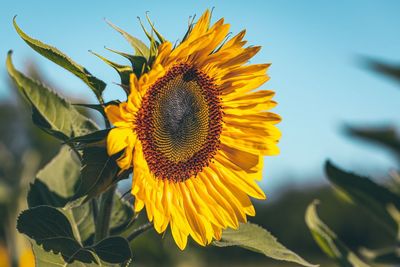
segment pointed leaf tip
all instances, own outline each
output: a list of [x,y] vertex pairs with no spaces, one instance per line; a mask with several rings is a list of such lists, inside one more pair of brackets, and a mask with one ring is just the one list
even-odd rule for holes
[[137,55],[142,56],[147,59],[149,58],[150,52],[149,48],[140,40],[134,37],[120,28],[114,24],[107,20],[105,20],[108,25],[110,26],[122,35],[130,44],[135,50]]
[[37,52],[51,61],[67,70],[79,78],[92,89],[92,90],[98,97],[100,97],[106,86],[105,82],[99,79],[94,76],[85,68],[74,61],[62,52],[56,48],[31,37],[24,32],[18,25],[16,21],[16,15],[13,19],[13,24],[15,29],[20,37],[33,49]]
[[116,64],[118,63],[113,62],[106,58],[91,50],[89,50],[89,52],[101,59],[104,62],[108,65],[115,69],[119,75],[120,76],[121,84],[125,86],[129,86],[130,78],[130,76],[133,72],[133,70],[131,66]]

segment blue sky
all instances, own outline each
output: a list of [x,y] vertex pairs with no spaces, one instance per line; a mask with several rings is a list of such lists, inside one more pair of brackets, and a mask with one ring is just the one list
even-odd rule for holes
[[[86,98],[89,103],[95,100],[90,91],[79,79],[39,56],[20,39],[12,27],[12,17],[18,14],[17,21],[21,28],[30,35],[56,47],[90,70],[95,75],[109,84],[105,97],[109,100],[123,97],[121,90],[111,82],[118,82],[118,75],[87,50],[92,50],[120,62],[124,61],[104,49],[104,46],[127,52],[132,50],[122,37],[108,26],[102,18],[106,18],[139,38],[145,39],[136,17],[144,17],[147,10],[161,33],[172,42],[181,38],[186,29],[189,15],[199,15],[207,8],[214,7],[214,21],[223,16],[231,25],[231,30],[234,34],[246,27],[249,44],[260,45],[264,48],[251,62],[258,63],[272,62],[269,74],[272,79],[263,87],[276,90],[279,105],[274,111],[282,115],[283,120],[279,127],[282,131],[281,153],[278,157],[266,158],[264,187],[268,193],[288,182],[292,185],[322,182],[315,178],[322,177],[322,164],[326,158],[330,158],[345,168],[360,170],[366,175],[396,167],[395,162],[384,152],[352,141],[342,134],[343,123],[370,124],[399,124],[400,88],[397,84],[372,73],[361,65],[363,55],[400,64],[399,1],[206,1],[13,1],[3,0],[0,12],[0,53],[4,59],[8,50],[13,48],[15,65],[21,69],[29,59],[38,63],[50,79],[64,88],[63,95]],[[4,64],[0,64],[0,99],[6,99],[11,96],[6,84],[6,74]]]

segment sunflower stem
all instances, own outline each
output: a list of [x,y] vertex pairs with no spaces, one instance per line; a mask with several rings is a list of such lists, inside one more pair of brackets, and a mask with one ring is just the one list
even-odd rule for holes
[[114,185],[107,191],[101,195],[100,200],[100,204],[98,212],[96,224],[95,239],[95,243],[100,241],[106,237],[108,236],[109,232],[110,221],[111,217],[111,213],[113,204],[113,200],[116,189],[116,185]]
[[152,228],[153,224],[152,222],[148,222],[148,223],[142,225],[135,229],[127,238],[127,239],[129,242],[136,238],[138,236],[146,231],[151,228]]

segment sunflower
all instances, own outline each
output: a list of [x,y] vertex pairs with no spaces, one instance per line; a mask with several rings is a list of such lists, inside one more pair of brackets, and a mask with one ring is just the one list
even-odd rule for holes
[[245,47],[244,31],[227,40],[230,24],[225,24],[223,18],[210,27],[210,12],[207,10],[190,30],[181,43],[175,47],[166,40],[158,46],[157,54],[149,71],[138,78],[134,73],[130,77],[130,93],[126,102],[115,105],[110,105],[105,108],[107,116],[114,126],[109,133],[107,139],[108,155],[121,154],[117,162],[122,171],[133,168],[132,194],[135,198],[134,208],[137,213],[145,207],[148,219],[154,223],[155,230],[159,233],[164,232],[169,225],[174,239],[179,248],[183,250],[186,246],[189,234],[198,244],[205,246],[214,239],[219,240],[223,229],[228,227],[236,229],[240,222],[247,222],[246,216],[255,216],[255,210],[249,198],[266,199],[265,195],[256,182],[262,178],[263,155],[276,155],[279,151],[277,145],[281,133],[275,126],[280,120],[280,116],[266,111],[277,105],[272,99],[274,92],[267,90],[255,90],[269,79],[266,72],[270,64],[246,64],[261,48],[257,46]]

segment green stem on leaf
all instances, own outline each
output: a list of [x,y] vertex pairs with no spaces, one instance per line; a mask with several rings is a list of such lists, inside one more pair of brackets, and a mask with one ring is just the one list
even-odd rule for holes
[[95,242],[98,242],[108,236],[109,232],[109,228],[110,224],[111,214],[113,203],[114,194],[116,189],[116,185],[114,185],[107,191],[101,195],[100,200],[99,211],[97,216],[96,225],[95,238]]
[[146,231],[151,228],[152,228],[153,224],[152,222],[148,222],[148,223],[142,225],[135,229],[127,238],[127,239],[129,242],[136,238],[138,236]]
[[91,207],[92,211],[93,221],[95,223],[97,222],[98,214],[98,205],[97,198],[93,198],[91,201]]
[[[103,97],[100,95],[98,95],[97,98],[100,104],[103,108],[104,110],[105,106],[105,103]],[[111,125],[107,117],[103,115],[105,124],[105,128],[107,129],[111,128]]]

